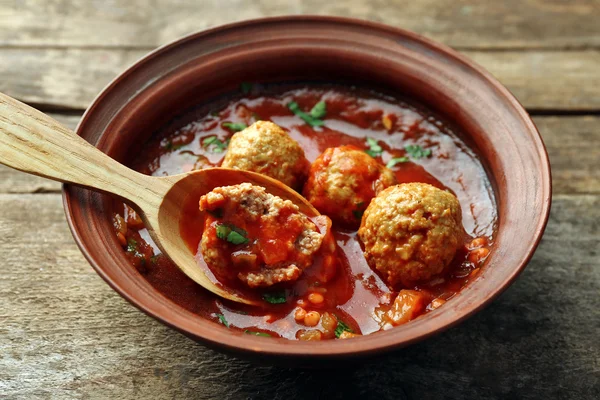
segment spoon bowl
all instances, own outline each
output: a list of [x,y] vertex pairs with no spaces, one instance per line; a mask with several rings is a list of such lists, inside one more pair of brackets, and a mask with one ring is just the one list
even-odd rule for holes
[[165,177],[154,177],[141,174],[120,164],[50,117],[0,92],[0,163],[22,171],[55,180],[69,183],[118,196],[127,202],[136,205],[151,236],[160,249],[189,277],[206,289],[223,298],[237,302],[256,305],[256,301],[233,292],[226,287],[212,281],[198,264],[181,236],[180,223],[184,206],[190,195],[201,196],[220,186],[234,185],[246,182],[263,187],[272,194],[291,201],[299,207],[300,211],[309,217],[319,216],[318,211],[299,194],[279,181],[257,173],[223,168],[213,168]]
[[300,212],[309,217],[314,217],[321,214],[304,198],[295,191],[278,181],[264,175],[252,172],[223,168],[211,168],[172,176],[162,177],[152,177],[144,176],[148,184],[161,193],[162,200],[158,208],[153,204],[137,204],[142,211],[142,217],[152,237],[164,253],[168,255],[183,272],[199,284],[219,296],[242,303],[257,305],[256,301],[229,290],[208,277],[204,270],[200,268],[180,233],[180,221],[183,216],[182,212],[191,195],[195,200],[217,187],[235,185],[246,182],[263,187],[269,193],[291,201],[299,207]]

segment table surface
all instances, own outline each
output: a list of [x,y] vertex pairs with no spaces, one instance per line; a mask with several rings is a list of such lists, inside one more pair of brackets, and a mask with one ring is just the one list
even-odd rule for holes
[[95,95],[115,76],[148,51],[184,34],[232,21],[265,16],[306,13],[364,18],[412,30],[453,47],[487,68],[516,95],[532,115],[547,145],[553,169],[554,196],[549,224],[541,244],[529,266],[512,287],[483,312],[439,336],[380,359],[362,364],[317,371],[254,365],[208,349],[171,330],[133,308],[106,285],[89,266],[74,243],[64,218],[59,184],[0,167],[0,398],[129,398],[134,399],[229,398],[277,399],[312,398],[448,399],[510,398],[539,399],[600,399],[600,221],[600,0],[510,0],[491,2],[468,0],[421,0],[407,3],[388,0],[329,2],[313,0],[226,0],[200,1],[144,0],[119,1],[11,0],[0,2],[0,91],[40,108],[72,129]]

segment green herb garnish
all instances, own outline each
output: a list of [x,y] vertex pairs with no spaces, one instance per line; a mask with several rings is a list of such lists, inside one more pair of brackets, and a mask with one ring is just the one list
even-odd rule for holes
[[235,245],[245,244],[248,243],[248,239],[243,235],[235,231],[231,231],[228,235],[226,240],[231,243]]
[[405,148],[406,152],[414,159],[418,159],[431,156],[432,152],[430,149],[424,149],[420,146],[418,145],[409,145],[405,146]]
[[361,220],[364,213],[364,210],[353,210],[353,214],[354,216],[357,220]]
[[322,119],[326,114],[326,102],[324,101],[320,101],[312,108],[310,112],[310,116],[317,119]]
[[396,164],[400,163],[404,163],[409,161],[409,158],[407,157],[398,157],[396,158],[392,158],[386,165],[387,168],[393,168]]
[[313,116],[302,111],[297,103],[293,101],[287,104],[288,109],[294,113],[295,115],[299,117],[312,127],[323,126],[325,122],[320,119],[313,117]]
[[211,151],[215,153],[220,153],[224,151],[227,147],[229,142],[229,140],[222,141],[216,136],[211,136],[204,139],[203,139],[202,143],[202,147],[206,149],[212,149]]
[[253,84],[248,82],[242,82],[240,85],[240,90],[241,90],[243,94],[247,94],[252,90],[253,86]]
[[233,132],[237,132],[246,129],[248,126],[246,124],[240,123],[225,122],[221,124],[223,125],[222,126],[228,129]]
[[174,145],[172,141],[170,139],[165,142],[161,143],[161,147],[166,150],[171,151],[177,150],[185,146],[185,144],[178,145]]
[[131,238],[127,240],[127,252],[131,252],[136,253],[138,250],[138,245],[137,241]]
[[228,328],[230,327],[228,322],[223,314],[216,314],[220,322]]
[[345,331],[352,333],[353,333],[353,330],[346,324],[338,318],[338,324],[335,330],[335,335],[338,339],[339,338],[341,334]]
[[285,291],[279,291],[281,292],[276,292],[264,293],[262,297],[263,297],[263,299],[269,303],[274,304],[281,304],[286,303],[286,295]]
[[352,213],[357,220],[361,220],[365,210],[364,209],[365,202],[359,202],[355,204],[356,208]]
[[267,337],[271,337],[271,335],[267,333],[255,331],[245,330],[244,333],[256,336]]
[[224,240],[235,245],[245,244],[249,242],[246,231],[242,229],[236,227],[230,224],[222,224],[216,227],[216,231],[217,237],[222,240]]
[[374,158],[381,156],[383,149],[379,144],[378,141],[372,138],[367,137],[366,140],[367,144],[370,148],[364,151]]
[[218,238],[222,240],[226,240],[228,235],[231,231],[231,227],[230,229],[227,225],[218,225],[216,229],[216,234]]

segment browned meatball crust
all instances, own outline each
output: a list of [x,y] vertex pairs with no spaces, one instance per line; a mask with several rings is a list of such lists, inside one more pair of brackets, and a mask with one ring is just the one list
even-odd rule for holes
[[408,183],[390,187],[380,193],[371,203],[364,214],[358,234],[364,246],[364,254],[370,266],[380,272],[389,285],[400,285],[407,287],[430,278],[443,272],[444,268],[450,263],[463,243],[464,236],[460,205],[456,197],[451,193],[423,183]]
[[268,121],[258,121],[242,131],[235,133],[232,137],[221,167],[258,172],[278,180],[295,189],[299,189],[304,181],[309,167],[304,151],[298,143],[293,139],[280,126]]
[[304,187],[303,194],[321,213],[329,216],[333,221],[346,227],[355,228],[359,226],[363,212],[367,207],[374,196],[384,189],[396,183],[396,179],[392,171],[381,164],[362,150],[352,145],[326,149],[311,166],[307,182]]

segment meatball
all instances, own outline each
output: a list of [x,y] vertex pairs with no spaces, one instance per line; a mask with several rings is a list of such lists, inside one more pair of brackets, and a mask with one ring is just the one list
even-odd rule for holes
[[453,194],[430,185],[421,183],[408,183],[394,186],[382,191],[371,203],[365,211],[358,234],[364,246],[364,254],[369,265],[380,272],[386,281],[393,286],[400,284],[407,287],[441,273],[454,257],[456,252],[463,243],[464,231],[461,222],[461,210],[459,202]]
[[321,246],[324,236],[307,216],[299,212],[299,208],[290,201],[267,193],[264,188],[247,183],[216,188],[200,198],[200,210],[207,212],[200,248],[201,253],[205,261],[215,273],[222,277],[238,279],[244,282],[251,288],[266,287],[282,282],[296,281],[303,270],[312,265],[313,258]]
[[384,189],[396,183],[396,178],[392,171],[358,148],[352,145],[326,149],[311,166],[307,182],[304,187],[303,194],[312,205],[323,214],[328,215],[333,221],[346,227],[355,228],[359,225],[364,211],[374,196]]
[[282,128],[272,122],[264,121],[258,121],[242,131],[235,133],[232,137],[221,167],[258,172],[278,180],[287,185],[296,189],[300,188],[305,179],[310,164],[306,159],[304,151],[297,142],[290,137]]

